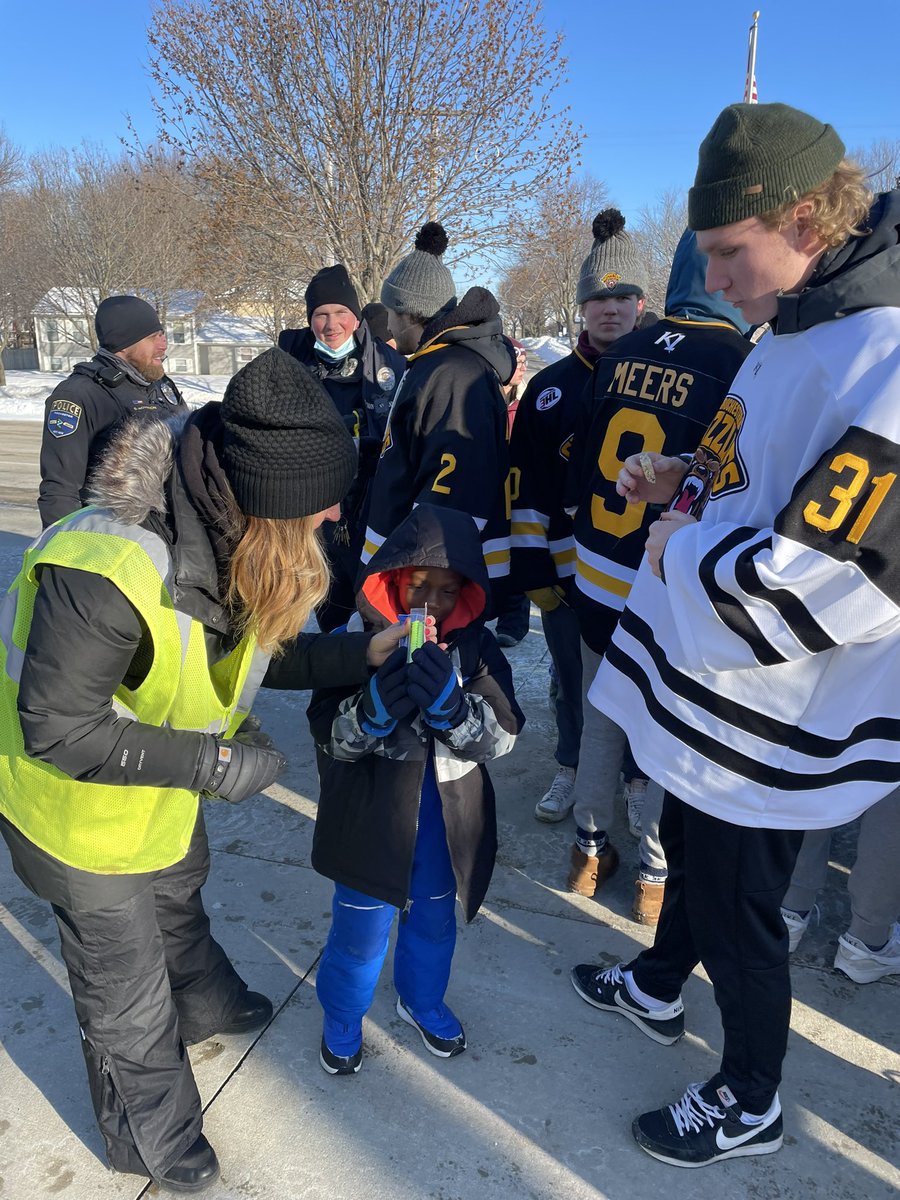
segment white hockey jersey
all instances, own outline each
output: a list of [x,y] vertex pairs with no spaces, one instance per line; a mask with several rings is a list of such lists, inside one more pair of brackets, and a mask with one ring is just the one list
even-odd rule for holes
[[[591,701],[625,729],[636,759],[647,774],[696,808],[739,825],[778,828],[828,828],[852,819],[900,784],[900,307],[872,307],[792,333],[766,334],[739,371],[688,472],[681,508],[704,511],[701,520],[671,535],[662,558],[665,583],[653,576],[645,558],[615,636],[590,692]],[[900,259],[885,263],[900,302]]]

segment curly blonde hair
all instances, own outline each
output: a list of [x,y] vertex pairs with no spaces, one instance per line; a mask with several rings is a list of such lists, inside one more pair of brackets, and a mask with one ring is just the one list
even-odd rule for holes
[[786,201],[774,209],[759,215],[759,220],[769,229],[781,229],[792,220],[797,206],[802,203],[811,203],[812,210],[807,220],[810,227],[828,249],[842,245],[849,237],[865,236],[864,223],[873,201],[873,194],[868,187],[863,169],[850,160],[843,159],[829,179],[818,187],[798,198]]
[[255,633],[261,648],[276,657],[283,652],[284,645],[302,630],[312,610],[326,598],[330,581],[329,566],[312,516],[289,519],[269,519],[233,513],[233,522],[236,544],[230,559],[226,599],[232,611],[239,634]]

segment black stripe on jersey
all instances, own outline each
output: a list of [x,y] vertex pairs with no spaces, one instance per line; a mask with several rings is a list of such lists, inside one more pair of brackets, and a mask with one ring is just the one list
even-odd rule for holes
[[768,602],[776,608],[782,620],[806,649],[813,653],[835,648],[837,644],[814,619],[806,606],[794,593],[784,588],[771,589],[762,583],[753,558],[759,550],[772,550],[772,537],[768,536],[759,542],[748,547],[738,555],[735,561],[735,578],[742,591],[755,598]]
[[788,660],[770,644],[752,618],[737,598],[723,590],[715,579],[715,568],[720,559],[756,531],[746,527],[741,527],[729,534],[705,555],[699,566],[699,578],[718,616],[730,630],[745,641],[760,664],[766,666],[783,663]]
[[[834,739],[810,732],[733,700],[679,671],[668,662],[649,625],[626,606],[619,623],[622,629],[641,644],[651,658],[663,685],[691,705],[708,713],[716,720],[752,736],[814,758],[833,759],[860,743],[872,739],[896,741],[900,738],[900,720],[887,717],[871,718],[853,728],[846,738]],[[616,647],[613,642],[610,652]],[[630,670],[623,670],[630,676]]]
[[[788,792],[801,792],[861,781],[885,782],[894,785],[900,782],[900,763],[869,759],[852,762],[824,773],[802,774],[761,762],[726,745],[718,738],[698,730],[679,719],[656,698],[647,675],[639,665],[613,642],[605,655],[612,666],[632,681],[639,689],[649,716],[660,726],[689,748],[733,774],[765,787]],[[790,749],[801,749],[796,744]]]
[[840,562],[852,562],[895,604],[900,605],[900,556],[897,552],[897,529],[900,524],[900,446],[885,437],[852,425],[796,485],[790,501],[777,517],[774,531]]

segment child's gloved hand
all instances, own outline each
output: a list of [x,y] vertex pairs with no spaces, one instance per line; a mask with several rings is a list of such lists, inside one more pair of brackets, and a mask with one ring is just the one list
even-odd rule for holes
[[391,654],[370,679],[360,702],[360,724],[364,731],[374,736],[384,736],[393,731],[398,721],[411,715],[417,706],[408,693],[408,667],[405,648],[398,648]]
[[457,679],[456,673],[449,655],[432,642],[427,642],[414,653],[408,671],[408,695],[422,711],[426,723],[435,729],[446,730],[454,728],[464,720],[468,710],[465,695]]

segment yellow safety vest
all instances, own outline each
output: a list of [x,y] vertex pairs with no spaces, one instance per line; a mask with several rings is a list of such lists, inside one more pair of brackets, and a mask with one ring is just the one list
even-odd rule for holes
[[146,872],[170,866],[185,856],[196,820],[199,795],[187,789],[109,785],[75,781],[59,769],[27,756],[17,710],[17,697],[38,583],[38,568],[50,564],[76,568],[109,578],[131,603],[147,625],[153,646],[153,660],[146,678],[135,691],[120,685],[111,700],[118,715],[151,725],[231,736],[248,712],[270,657],[257,649],[255,636],[245,637],[229,655],[210,666],[202,623],[176,610],[171,597],[172,563],[166,546],[158,534],[116,521],[107,511],[89,507],[50,527],[25,553],[22,569],[0,606],[0,811],[34,844],[70,866],[102,874]]

